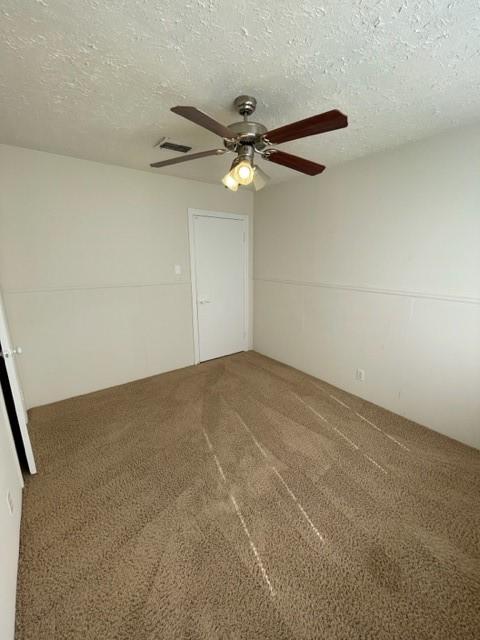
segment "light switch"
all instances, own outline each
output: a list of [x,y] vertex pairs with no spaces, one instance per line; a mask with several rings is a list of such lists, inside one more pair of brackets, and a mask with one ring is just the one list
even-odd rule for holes
[[182,270],[181,265],[178,265],[178,264],[174,266],[174,269],[175,275],[180,275],[182,274]]

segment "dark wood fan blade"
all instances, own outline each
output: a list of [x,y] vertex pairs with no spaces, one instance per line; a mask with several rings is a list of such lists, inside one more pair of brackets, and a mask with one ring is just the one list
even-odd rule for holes
[[232,139],[236,137],[236,134],[227,127],[213,119],[212,117],[192,106],[177,106],[170,109],[172,112],[185,118],[198,125],[203,127],[224,138]]
[[325,166],[303,158],[274,149],[268,149],[265,153],[264,158],[269,161],[282,165],[289,168],[311,176],[317,175],[324,171],[326,167]]
[[348,124],[348,119],[344,114],[337,110],[332,110],[327,112],[310,117],[281,127],[268,132],[263,136],[270,143],[277,144],[294,140],[301,138],[326,132],[346,127]]
[[209,156],[218,155],[222,155],[228,151],[225,149],[216,149],[182,156],[178,156],[167,160],[154,163],[150,164],[151,167],[156,168],[167,166]]

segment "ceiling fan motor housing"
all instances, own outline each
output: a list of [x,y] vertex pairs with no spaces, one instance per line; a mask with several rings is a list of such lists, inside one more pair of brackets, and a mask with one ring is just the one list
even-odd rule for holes
[[228,128],[236,134],[236,138],[233,140],[224,139],[224,143],[227,149],[231,151],[237,151],[240,145],[254,145],[259,150],[265,147],[262,136],[267,132],[267,128],[262,124],[245,120],[246,121],[237,122],[229,125]]
[[263,124],[255,122],[248,121],[247,117],[253,114],[256,108],[257,102],[253,96],[241,95],[234,100],[234,106],[240,115],[244,117],[244,121],[232,123],[228,128],[237,135],[232,139],[224,139],[224,145],[228,150],[242,154],[242,148],[248,145],[252,148],[251,152],[244,149],[243,155],[253,156],[254,149],[261,151],[266,145],[263,139],[263,135],[267,132],[267,128]]

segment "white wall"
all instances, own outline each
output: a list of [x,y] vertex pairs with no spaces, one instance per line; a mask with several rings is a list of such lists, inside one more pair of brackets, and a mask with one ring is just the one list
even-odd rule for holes
[[[3,180],[0,195],[0,277],[13,341],[25,351],[17,361],[28,407],[42,404],[193,364],[193,345],[187,211],[189,207],[252,214],[253,194],[247,191],[231,194],[223,186],[190,181],[40,152],[0,145],[0,174]],[[176,263],[183,268],[179,278],[173,273]]]
[[[319,178],[302,178],[262,190],[255,198],[255,303],[254,346],[260,352],[304,370],[335,385],[464,442],[480,447],[480,127],[457,131],[354,161],[327,171]],[[354,380],[357,367],[367,371],[364,383]]]
[[[14,634],[16,587],[21,511],[21,497],[23,484],[4,402],[3,396],[0,390],[0,639],[5,640],[13,640]],[[7,501],[7,492],[9,492],[13,506],[13,512],[11,515]]]

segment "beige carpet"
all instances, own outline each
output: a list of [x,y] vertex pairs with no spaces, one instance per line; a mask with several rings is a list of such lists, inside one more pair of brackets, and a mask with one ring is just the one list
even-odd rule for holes
[[30,424],[40,475],[27,479],[23,516],[18,595],[17,640],[290,639],[474,639],[480,636],[480,453],[263,356],[248,352],[35,409]]

